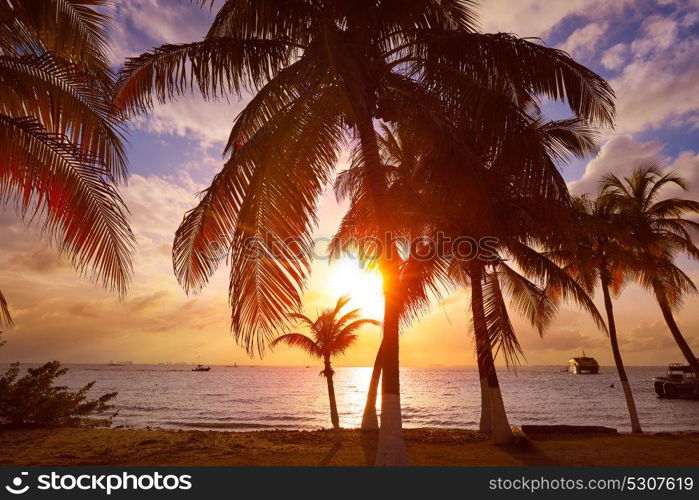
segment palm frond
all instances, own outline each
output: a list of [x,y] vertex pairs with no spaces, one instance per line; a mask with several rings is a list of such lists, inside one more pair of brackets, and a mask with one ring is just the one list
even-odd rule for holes
[[49,132],[64,135],[77,147],[97,157],[117,180],[125,180],[128,165],[124,145],[124,127],[118,114],[110,102],[110,98],[91,76],[81,70],[77,64],[57,59],[51,52],[38,55],[30,55],[14,58],[0,55],[0,113],[11,116],[32,116],[39,120]]
[[[301,99],[274,123],[272,139],[255,146],[257,163],[246,182],[245,193],[240,202],[236,227],[232,237],[231,250],[231,281],[230,294],[233,311],[233,330],[237,339],[251,351],[256,349],[261,355],[264,351],[264,345],[284,323],[287,312],[299,309],[301,290],[309,273],[312,250],[311,232],[315,224],[315,206],[339,154],[338,137],[342,137],[342,121],[332,107],[334,103],[326,92],[314,96],[311,102]],[[243,150],[254,146],[247,142]],[[275,248],[274,256],[268,251]]]
[[165,45],[128,60],[119,74],[115,93],[117,106],[131,114],[144,113],[151,109],[155,101],[164,103],[197,88],[206,99],[219,97],[228,93],[241,94],[245,89],[254,87],[257,82],[270,80],[275,74],[289,63],[293,48],[283,40],[264,40],[229,38],[217,38],[187,44]]
[[567,102],[576,116],[605,125],[612,125],[615,117],[614,92],[605,80],[584,66],[575,61],[563,51],[547,47],[505,33],[491,34],[471,33],[463,30],[427,32],[410,51],[418,54],[420,64],[446,66],[468,75],[480,82],[494,82],[503,89],[506,85],[516,89],[519,95],[531,94],[544,96],[554,100]]
[[513,260],[526,275],[537,276],[546,284],[544,288],[548,295],[548,299],[554,303],[560,300],[571,300],[588,313],[599,327],[606,332],[606,325],[596,306],[583,287],[545,255],[517,241],[512,241],[507,243]]
[[545,143],[552,157],[565,163],[575,158],[582,158],[598,153],[598,147],[597,140],[599,136],[597,129],[593,127],[591,123],[586,120],[577,118],[571,119],[549,121],[541,125],[540,129],[544,138]]
[[108,4],[108,0],[45,0],[37,1],[29,0],[13,1],[3,0],[0,7],[3,12],[0,22],[8,32],[18,34],[4,39],[0,44],[4,53],[16,56],[27,55],[40,55],[44,52],[50,52],[56,56],[79,66],[83,71],[91,73],[106,82],[112,78],[107,55],[109,41],[108,30],[111,18],[103,12],[103,7]]
[[92,279],[123,295],[130,281],[132,271],[131,256],[133,245],[133,236],[126,218],[126,208],[114,185],[108,172],[98,160],[79,150],[64,137],[50,133],[34,118],[15,118],[0,114],[0,184],[3,203],[15,198],[18,211],[26,220],[43,219],[42,230],[55,241],[60,251],[66,254],[74,267]]
[[353,333],[364,326],[370,325],[375,326],[381,326],[382,322],[372,319],[365,318],[353,321],[348,324],[343,326],[337,336],[338,339],[343,338]]
[[524,354],[513,328],[496,272],[485,272],[483,282],[483,305],[487,330],[490,338],[490,346],[496,346],[495,356],[501,353],[508,367],[517,365]]
[[303,314],[299,313],[290,313],[286,316],[291,320],[298,322],[305,325],[310,328],[314,328],[315,322],[307,316]]
[[529,321],[536,328],[541,336],[555,318],[558,308],[547,296],[544,290],[520,274],[504,263],[499,263],[491,278],[500,282],[496,284],[502,291],[502,283],[510,300],[511,306]]
[[[309,33],[310,27],[320,19],[327,16],[317,4],[303,0],[245,0],[241,1],[228,1],[223,4],[217,13],[206,35],[206,39],[213,39],[225,37],[246,38],[265,40],[284,38],[296,44],[304,45],[310,42]],[[209,0],[193,0],[197,3],[205,5]]]
[[[336,318],[342,308],[348,304],[351,299],[349,295],[344,295],[339,297],[334,308],[328,311],[333,318]],[[355,311],[352,311],[348,314],[351,314]]]
[[343,355],[351,345],[355,343],[358,338],[356,334],[349,332],[342,332],[333,339],[331,344],[328,348],[328,352],[332,352],[332,356],[336,356]]
[[311,356],[321,358],[322,354],[320,347],[310,338],[305,335],[298,333],[287,333],[273,340],[270,345],[272,348],[280,344],[284,344],[290,347],[299,348]]
[[341,317],[337,318],[337,314],[334,315],[336,324],[338,328],[342,328],[348,323],[353,321],[357,319],[361,316],[361,309],[354,309],[342,315]]
[[4,325],[10,327],[14,324],[9,310],[8,304],[1,290],[0,291],[0,326]]

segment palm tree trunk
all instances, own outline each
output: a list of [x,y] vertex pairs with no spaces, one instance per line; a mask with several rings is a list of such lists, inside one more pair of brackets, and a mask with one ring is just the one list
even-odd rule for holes
[[376,460],[374,465],[381,466],[402,466],[407,465],[407,458],[402,430],[402,418],[400,400],[399,361],[399,308],[397,302],[389,295],[385,302],[384,325],[384,339],[382,343],[382,370],[381,385],[382,389],[381,416]]
[[383,340],[382,343],[378,350],[373,368],[372,374],[368,391],[367,399],[361,424],[361,431],[374,431],[379,429],[379,425],[377,416],[376,405],[377,396],[379,383],[381,378],[382,366],[382,361],[381,356],[382,352]]
[[620,352],[617,335],[615,320],[613,312],[613,305],[609,291],[609,287],[606,280],[602,278],[602,288],[607,316],[608,322],[609,336],[616,368],[622,385],[631,422],[631,428],[633,433],[641,433],[642,431],[634,399]]
[[656,297],[664,318],[668,326],[675,341],[697,377],[699,377],[699,362],[683,336],[675,320],[670,306],[663,292],[659,285],[654,285]]
[[481,401],[481,411],[479,423],[479,432],[490,435],[492,431],[492,413],[489,390],[488,386],[487,371],[485,367],[485,363],[482,356],[477,352],[478,374],[479,374]]
[[328,391],[331,415],[331,421],[333,426],[335,437],[335,441],[339,443],[339,433],[340,429],[339,420],[339,416],[337,408],[333,379],[334,372],[332,369],[330,360],[326,358],[324,361],[325,367],[323,373],[326,379]]
[[472,307],[473,319],[478,355],[482,357],[487,381],[491,409],[492,427],[492,439],[494,444],[506,444],[514,442],[514,436],[507,417],[496,371],[485,316],[483,301],[483,293],[481,280],[482,270],[481,266],[475,265],[471,275],[472,297]]
[[376,132],[371,114],[366,110],[358,110],[356,128],[360,140],[368,189],[376,216],[380,246],[378,258],[383,281],[385,303],[382,360],[382,406],[376,462],[376,466],[394,466],[407,465],[407,458],[402,430],[402,419],[400,403],[399,360],[399,317],[400,313],[398,260],[399,256],[388,228],[383,219],[390,207],[386,207],[385,198],[387,184],[380,157]]

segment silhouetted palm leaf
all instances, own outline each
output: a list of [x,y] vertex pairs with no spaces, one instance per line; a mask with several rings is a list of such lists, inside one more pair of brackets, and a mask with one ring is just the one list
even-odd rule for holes
[[322,353],[319,347],[311,338],[299,333],[288,333],[277,338],[271,342],[270,347],[274,347],[280,344],[285,344],[291,347],[298,348],[302,350],[311,356],[320,358],[322,357]]
[[[7,302],[0,289],[0,325],[12,326],[13,322],[10,314]],[[2,344],[0,341],[0,347]]]
[[26,222],[37,224],[50,242],[54,242],[80,272],[123,295],[130,281],[133,238],[126,219],[126,209],[115,187],[126,178],[127,164],[123,141],[122,118],[112,104],[113,77],[106,54],[108,17],[96,10],[107,3],[102,0],[75,0],[15,1],[1,0],[0,5],[0,147],[0,203],[13,203]]
[[490,345],[496,347],[495,355],[502,354],[508,366],[513,366],[519,363],[520,359],[524,354],[513,328],[504,299],[504,295],[501,289],[497,274],[493,272],[486,272],[483,281],[483,305],[487,330],[490,337]]
[[20,0],[16,1],[2,0],[0,4],[0,46],[4,54],[14,56],[30,54],[39,55],[46,52],[77,65],[84,71],[91,72],[100,78],[104,83],[108,83],[111,72],[107,55],[108,43],[107,31],[110,18],[96,9],[108,5],[108,0]]
[[254,82],[271,79],[275,73],[288,64],[294,48],[284,41],[229,38],[217,38],[187,44],[165,45],[134,58],[129,59],[120,73],[116,88],[116,98],[119,106],[132,114],[146,112],[152,108],[154,99],[162,103],[197,88],[205,98],[217,97],[227,93],[240,93]]
[[95,86],[91,78],[76,65],[57,58],[52,53],[45,53],[39,56],[31,55],[16,57],[0,56],[0,113],[15,117],[32,116],[38,119],[49,132],[66,135],[70,142],[100,158],[116,180],[120,181],[126,178],[127,161],[123,143],[123,126],[109,100],[105,98],[103,89]]
[[131,256],[133,237],[126,219],[126,209],[115,187],[109,180],[109,174],[99,162],[78,149],[64,137],[47,132],[39,122],[31,118],[19,119],[0,114],[0,187],[3,187],[0,203],[15,199],[18,212],[30,223],[38,216],[44,220],[41,227],[48,237],[56,242],[60,251],[65,253],[75,267],[85,275],[124,295],[131,278]]

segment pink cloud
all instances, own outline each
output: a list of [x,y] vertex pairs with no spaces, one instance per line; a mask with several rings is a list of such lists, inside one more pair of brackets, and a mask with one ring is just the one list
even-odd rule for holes
[[582,59],[586,59],[595,54],[608,28],[608,22],[592,22],[574,31],[560,47],[563,50],[567,52],[575,58]]

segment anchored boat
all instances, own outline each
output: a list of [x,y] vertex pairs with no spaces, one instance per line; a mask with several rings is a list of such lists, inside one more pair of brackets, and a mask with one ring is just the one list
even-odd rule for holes
[[192,371],[195,372],[206,372],[210,371],[211,368],[209,366],[205,366],[201,364],[197,364],[195,368],[192,368]]
[[586,357],[584,350],[581,357],[576,357],[569,359],[568,364],[568,372],[575,374],[599,374],[599,365],[597,361],[592,357]]
[[671,363],[668,367],[666,375],[662,376],[654,377],[654,388],[657,395],[662,398],[676,398],[699,399],[699,381],[690,365],[679,363]]

